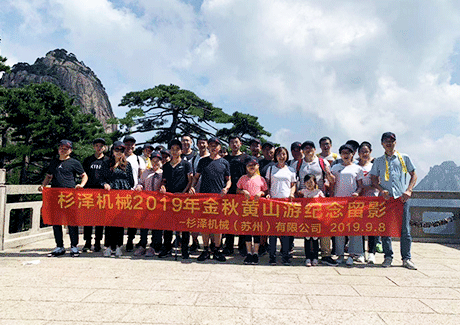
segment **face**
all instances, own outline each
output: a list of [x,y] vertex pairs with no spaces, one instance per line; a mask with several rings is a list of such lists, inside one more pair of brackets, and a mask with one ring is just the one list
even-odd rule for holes
[[69,154],[73,151],[72,150],[69,146],[62,145],[59,145],[58,150],[59,155],[62,156],[71,155]]
[[246,169],[248,173],[252,175],[252,174],[256,173],[259,169],[259,164],[248,164],[250,165],[246,165]]
[[183,136],[181,139],[182,147],[184,151],[188,151],[191,147],[193,142],[192,141],[191,137],[187,136]]
[[273,160],[275,151],[275,148],[271,146],[267,145],[262,148],[263,156],[264,154],[265,159],[272,160]]
[[385,139],[382,141],[382,145],[385,151],[387,152],[391,152],[395,150],[396,142],[396,141],[389,138]]
[[160,169],[162,166],[162,160],[160,160],[160,159],[156,157],[151,159],[152,166],[154,170]]
[[116,147],[118,148],[114,148],[113,153],[113,155],[117,158],[118,158],[124,155],[125,148],[121,147]]
[[162,163],[164,164],[170,161],[170,156],[167,154],[161,154],[162,156]]
[[212,154],[217,155],[221,149],[221,145],[215,142],[212,142],[208,144],[208,148],[211,155]]
[[145,148],[143,151],[144,156],[146,157],[150,157],[151,153],[153,152],[152,148],[148,147],[149,148]]
[[260,153],[261,149],[261,145],[259,143],[255,142],[253,142],[252,144],[251,142],[250,149],[253,155]]
[[241,146],[241,142],[240,139],[236,138],[231,140],[230,139],[229,145],[233,153],[234,151],[235,153],[239,151]]
[[208,144],[206,140],[198,140],[197,142],[197,146],[200,151],[204,151],[207,150],[208,146]]
[[305,187],[310,190],[311,190],[315,189],[315,185],[316,185],[314,180],[315,179],[311,178],[309,180],[305,182]]
[[316,151],[315,148],[312,147],[308,145],[304,147],[303,152],[306,157],[312,157],[314,156]]
[[331,140],[326,139],[326,140],[321,141],[320,147],[323,152],[327,152],[331,149],[332,145],[330,141]]
[[129,141],[125,142],[124,141],[125,147],[125,154],[126,156],[130,156],[133,152],[135,147],[135,142]]
[[364,146],[360,148],[358,153],[361,160],[368,160],[370,158],[371,150],[366,146]]
[[342,158],[344,162],[351,162],[353,158],[353,152],[347,149],[345,149],[340,152],[341,158]]
[[287,155],[285,150],[280,150],[276,157],[278,162],[281,163],[285,163],[287,159]]
[[100,154],[104,152],[106,149],[105,145],[101,143],[96,143],[93,145],[93,149],[94,149],[96,154]]
[[182,151],[179,145],[173,145],[170,150],[170,152],[173,158],[179,158],[182,153]]
[[302,152],[299,147],[294,148],[296,149],[291,150],[292,155],[295,160],[297,160],[301,158],[302,156]]

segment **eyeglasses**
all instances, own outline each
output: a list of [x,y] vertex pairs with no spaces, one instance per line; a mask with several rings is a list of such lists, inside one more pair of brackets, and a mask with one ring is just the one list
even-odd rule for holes
[[120,147],[121,148],[116,148],[115,147],[114,152],[124,152],[124,148]]

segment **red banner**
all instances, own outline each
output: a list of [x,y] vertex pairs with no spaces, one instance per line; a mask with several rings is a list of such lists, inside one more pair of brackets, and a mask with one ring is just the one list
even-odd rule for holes
[[248,200],[242,195],[195,194],[162,194],[157,192],[86,189],[44,188],[42,214],[44,223],[50,225],[101,226],[111,226],[210,233],[218,233],[307,237],[312,236],[316,237],[348,235],[364,235],[400,237],[403,206],[402,201],[391,199],[387,201],[380,197],[293,199],[272,199]]

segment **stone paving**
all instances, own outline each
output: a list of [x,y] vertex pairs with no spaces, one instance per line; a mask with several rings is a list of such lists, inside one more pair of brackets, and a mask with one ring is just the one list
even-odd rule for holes
[[[243,265],[241,256],[233,256],[225,263],[210,261],[202,263],[196,261],[196,254],[189,262],[175,261],[173,257],[161,259],[136,258],[126,254],[120,258],[104,258],[101,253],[83,253],[76,259],[68,255],[48,259],[47,254],[54,246],[54,240],[45,240],[19,248],[0,252],[0,324],[67,324],[284,324],[458,324],[460,320],[460,245],[428,243],[413,243],[412,254],[418,270],[413,272],[402,267],[397,253],[392,267],[387,269],[376,266],[333,267],[321,266],[306,268],[302,256],[303,241],[298,239],[292,266],[268,266],[268,256],[263,256],[259,265],[253,266]],[[383,262],[383,254],[377,254],[377,263]],[[394,251],[399,253],[399,242],[394,242]]]

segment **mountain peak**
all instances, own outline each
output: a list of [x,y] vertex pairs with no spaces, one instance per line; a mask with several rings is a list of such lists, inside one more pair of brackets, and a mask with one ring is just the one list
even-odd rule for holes
[[415,188],[415,190],[446,191],[460,191],[460,168],[452,161],[446,161],[438,165],[431,167],[429,172],[420,182]]

